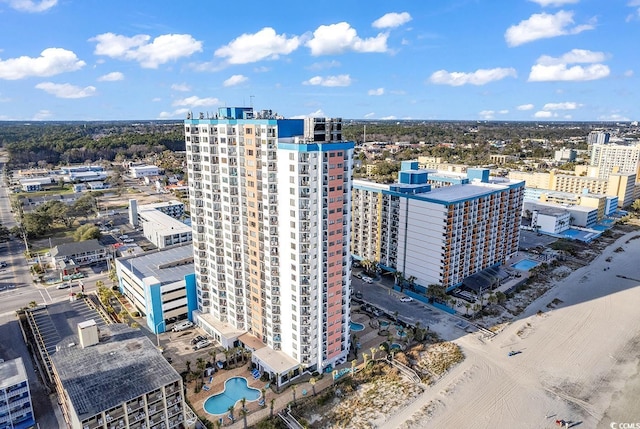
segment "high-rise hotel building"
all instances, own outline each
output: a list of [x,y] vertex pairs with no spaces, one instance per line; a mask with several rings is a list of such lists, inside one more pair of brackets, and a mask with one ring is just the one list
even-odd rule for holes
[[349,350],[350,236],[351,193],[354,143],[342,141],[341,120],[324,118],[285,119],[267,111],[256,112],[251,108],[220,108],[216,117],[184,120],[198,300],[198,310],[194,312],[195,322],[225,346],[243,344],[253,350],[253,359],[259,369],[277,377],[279,383],[301,367],[319,371],[345,360]]
[[464,279],[485,269],[502,264],[517,253],[525,182],[490,177],[488,169],[467,169],[467,177],[454,181],[433,170],[419,170],[417,161],[404,161],[396,184],[386,185],[360,180],[353,181],[352,252],[355,257],[378,263],[385,268],[401,272],[405,278],[414,277],[416,284],[425,287],[431,284],[439,284],[451,289],[461,285]]

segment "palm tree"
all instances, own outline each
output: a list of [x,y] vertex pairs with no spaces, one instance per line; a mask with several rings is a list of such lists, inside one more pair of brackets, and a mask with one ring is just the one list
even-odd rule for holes
[[232,421],[235,421],[234,415],[234,411],[235,405],[236,404],[229,406],[227,410]]
[[409,289],[413,291],[415,287],[415,281],[418,279],[414,276],[410,276],[407,280],[409,284]]
[[275,402],[275,398],[272,398],[270,402],[270,418],[273,418],[274,406]]
[[371,350],[371,359],[374,360],[375,360],[376,353],[376,349],[375,347],[371,347],[370,352]]
[[241,409],[246,409],[246,401],[247,401],[246,397],[243,397],[241,400],[241,405],[242,405]]
[[296,393],[297,387],[296,385],[292,385],[291,387],[293,395],[293,402],[295,406],[296,400]]
[[190,373],[191,365],[191,363],[188,359],[185,363],[186,367],[186,370],[187,374]]
[[196,365],[200,373],[201,383],[202,384],[204,384],[204,371],[206,367],[206,363],[204,359],[202,357],[198,357],[200,358],[197,358]]
[[240,412],[242,417],[243,417],[243,421],[244,429],[247,429],[247,418],[248,412],[247,410],[243,408]]
[[403,292],[404,287],[404,283],[405,279],[402,272],[398,271],[397,270],[394,274],[395,282],[400,288],[400,291]]
[[316,396],[316,392],[315,388],[316,380],[317,382],[316,378],[311,378],[309,381],[312,387],[313,396]]
[[464,307],[465,305],[466,311],[467,316],[469,313],[469,309],[471,308],[471,304],[469,302],[465,302]]

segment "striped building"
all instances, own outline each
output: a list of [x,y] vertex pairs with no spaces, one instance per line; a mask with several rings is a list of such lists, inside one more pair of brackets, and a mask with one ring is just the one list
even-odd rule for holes
[[345,360],[349,349],[350,235],[350,208],[354,143],[341,141],[341,119],[284,119],[268,111],[254,112],[252,108],[221,108],[215,118],[186,119],[185,128],[195,262],[198,290],[198,310],[194,312],[196,323],[224,345],[242,344],[253,351],[253,360],[261,371],[268,372],[280,383],[286,381],[291,370],[298,375],[300,366],[319,371]]
[[467,174],[468,181],[435,189],[429,183],[432,172],[418,169],[418,162],[408,161],[402,164],[398,184],[384,185],[358,180],[354,181],[352,217],[352,254],[357,258],[377,262],[384,268],[400,271],[405,278],[415,277],[417,285],[442,284],[449,290],[460,284],[465,278],[486,268],[502,264],[516,253],[518,248],[520,222],[523,199],[524,183],[489,177],[489,169],[468,169]]

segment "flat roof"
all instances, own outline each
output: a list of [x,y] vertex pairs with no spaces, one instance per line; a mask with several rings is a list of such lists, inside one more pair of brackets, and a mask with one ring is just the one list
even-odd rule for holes
[[142,218],[145,223],[148,222],[153,224],[153,230],[158,231],[166,231],[175,234],[190,232],[193,231],[191,227],[176,219],[156,209],[150,209],[146,210],[138,211],[138,215]]
[[148,277],[155,277],[163,284],[184,280],[185,276],[195,273],[193,261],[193,247],[190,243],[180,246],[170,247],[150,253],[146,253],[140,256],[131,256],[118,258],[118,262],[128,269],[132,271],[134,275],[141,279]]
[[139,330],[131,328],[124,324],[116,324],[103,327],[100,331],[100,343],[84,348],[78,345],[71,347],[63,347],[51,358],[59,378],[80,420],[83,420],[173,382],[179,381],[181,377],[156,348],[152,341]]
[[228,339],[238,338],[247,331],[238,329],[226,322],[219,321],[209,313],[200,313],[197,317],[204,319],[205,322],[212,327],[219,333],[224,337]]
[[155,209],[173,206],[182,206],[184,209],[184,203],[181,202],[177,200],[172,200],[170,201],[153,203],[141,205],[137,206],[139,211],[143,211],[149,209]]
[[276,351],[269,347],[264,347],[253,352],[253,356],[261,362],[272,371],[278,374],[284,374],[290,370],[298,367],[300,363],[282,351]]
[[0,389],[4,389],[18,384],[28,379],[22,358],[18,356],[18,358],[6,361],[0,364]]

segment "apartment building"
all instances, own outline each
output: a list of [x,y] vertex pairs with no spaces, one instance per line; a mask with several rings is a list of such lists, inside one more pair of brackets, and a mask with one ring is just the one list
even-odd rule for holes
[[5,429],[26,429],[35,427],[36,423],[35,421],[28,379],[25,367],[22,358],[18,358],[6,361],[1,360],[0,365],[0,428]]
[[270,111],[255,112],[252,108],[221,108],[213,119],[186,119],[185,128],[195,263],[198,288],[198,308],[194,313],[195,322],[223,344],[241,343],[253,350],[253,358],[259,369],[268,372],[277,384],[287,380],[287,371],[298,373],[300,367],[320,371],[345,360],[349,349],[350,237],[350,210],[354,143],[342,141],[340,118],[285,119]]
[[151,341],[140,330],[131,328],[123,324],[106,325],[99,330],[94,320],[88,320],[77,325],[77,335],[60,344],[52,359],[56,389],[60,398],[62,413],[69,427],[73,429],[174,429],[192,426],[187,421],[188,414],[184,400],[182,378],[164,358]]
[[547,173],[537,172],[530,172],[510,171],[508,177],[513,180],[524,180],[527,191],[534,189],[571,193],[578,195],[582,194],[586,191],[590,194],[598,194],[617,198],[618,207],[625,207],[633,203],[637,190],[635,173],[610,173],[606,179],[599,178],[599,168],[595,167],[588,168],[576,168],[575,174],[558,174],[555,170]]
[[591,148],[590,166],[599,167],[599,178],[606,179],[613,173],[628,173],[635,174],[637,178],[640,174],[640,142],[633,145],[605,144],[594,144]]
[[518,248],[520,219],[523,199],[524,183],[489,177],[489,169],[467,169],[468,182],[441,187],[434,189],[429,183],[431,172],[418,169],[418,162],[408,161],[402,163],[397,184],[383,185],[360,180],[354,180],[352,218],[352,240],[351,251],[355,258],[378,262],[383,268],[402,272],[405,278],[415,276],[417,285],[441,284],[451,289],[461,284],[465,278],[486,268],[502,264],[516,253]]

